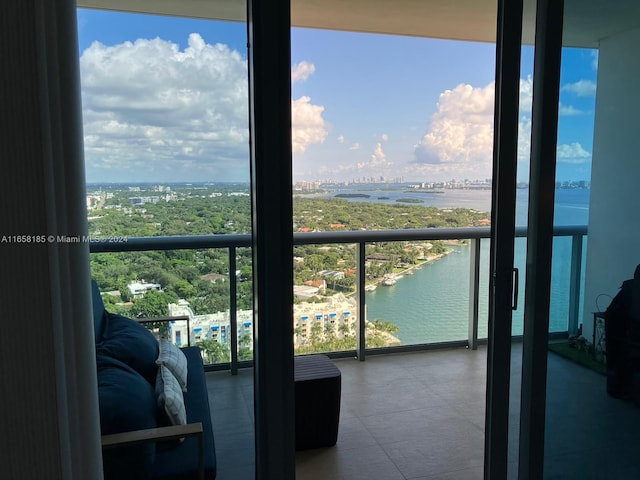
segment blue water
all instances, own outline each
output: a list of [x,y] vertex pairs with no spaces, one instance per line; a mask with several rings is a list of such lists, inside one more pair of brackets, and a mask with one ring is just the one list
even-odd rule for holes
[[313,197],[329,198],[341,193],[361,193],[371,196],[367,198],[345,198],[345,200],[356,202],[366,202],[386,204],[397,204],[396,200],[402,198],[420,199],[423,203],[415,205],[430,206],[441,208],[470,208],[482,211],[490,211],[491,205],[491,192],[487,190],[445,190],[441,193],[420,193],[411,191],[406,185],[398,184],[383,185],[372,185],[352,185],[333,189],[328,193],[313,195],[308,196]]
[[[398,336],[403,344],[422,343],[468,339],[470,254],[470,247],[455,247],[455,252],[419,270],[414,270],[414,275],[402,277],[394,287],[378,287],[375,291],[366,293],[367,316],[369,320],[380,319],[391,321],[399,326]],[[552,286],[550,313],[550,331],[567,330],[570,274],[571,238],[555,238],[553,247]],[[557,190],[556,195],[555,225],[586,225],[588,221],[589,190]],[[443,208],[460,207],[473,208],[483,211],[490,209],[491,191],[453,191],[440,194],[428,194],[434,198],[424,204]],[[526,274],[526,239],[515,239],[515,251],[514,266],[520,269],[519,309],[513,313],[512,334],[522,334],[524,302],[524,285]],[[489,239],[481,242],[480,318],[479,333],[480,338],[487,336]],[[526,226],[528,190],[517,190],[516,224]],[[391,192],[386,192],[386,196],[392,197]]]

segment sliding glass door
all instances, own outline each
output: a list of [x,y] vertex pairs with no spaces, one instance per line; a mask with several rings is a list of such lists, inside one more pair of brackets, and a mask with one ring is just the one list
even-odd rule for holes
[[508,459],[509,422],[509,397],[511,366],[512,312],[516,302],[518,276],[513,267],[514,252],[518,135],[518,126],[522,24],[522,1],[508,2],[503,0],[498,2],[498,10],[496,48],[496,92],[494,128],[492,224],[490,270],[488,351],[487,362],[487,396],[485,434],[485,478],[506,478]]
[[[554,273],[564,262],[564,270],[584,278],[584,299],[576,301],[579,307],[573,327],[569,323],[570,338],[559,340],[550,337],[548,344],[540,347],[548,368],[542,382],[544,395],[541,400],[546,409],[538,456],[544,478],[570,478],[619,479],[638,478],[640,471],[638,430],[640,426],[637,338],[638,315],[631,306],[638,300],[633,285],[634,271],[638,263],[637,246],[640,234],[636,219],[637,163],[635,117],[640,101],[634,81],[640,69],[637,52],[640,41],[640,8],[633,2],[616,2],[605,9],[593,1],[575,3],[566,0],[563,13],[562,40],[563,45],[559,87],[560,97],[558,117],[555,222],[588,223],[588,247],[581,275],[575,268],[583,264],[577,245],[553,245]],[[550,310],[551,330],[556,325],[559,313],[552,293]]]

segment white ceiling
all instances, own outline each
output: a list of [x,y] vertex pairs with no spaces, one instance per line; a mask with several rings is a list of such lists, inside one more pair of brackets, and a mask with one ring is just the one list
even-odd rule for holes
[[[292,26],[452,39],[491,42],[495,42],[497,0],[291,0]],[[600,39],[640,26],[640,0],[565,0],[565,23],[563,43],[567,46],[597,47]],[[78,0],[78,6],[83,7],[237,21],[245,21],[246,0]],[[535,28],[535,0],[525,0],[525,11],[523,25],[523,39],[525,43],[532,44]]]

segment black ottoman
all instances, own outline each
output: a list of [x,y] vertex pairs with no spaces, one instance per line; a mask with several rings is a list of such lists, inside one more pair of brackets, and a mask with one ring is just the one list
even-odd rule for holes
[[337,439],[340,411],[341,383],[341,372],[327,356],[323,355],[294,356],[296,450],[302,450],[336,445]]

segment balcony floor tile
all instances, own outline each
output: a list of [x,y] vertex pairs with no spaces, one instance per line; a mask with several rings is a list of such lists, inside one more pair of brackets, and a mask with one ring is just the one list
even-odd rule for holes
[[[384,480],[474,480],[483,478],[486,363],[486,347],[475,351],[457,349],[370,356],[363,362],[347,359],[333,360],[342,372],[341,420],[337,446],[330,448],[297,452],[296,478],[300,480],[328,479],[337,480],[377,479]],[[613,399],[606,394],[605,377],[551,354],[548,358],[547,414],[545,478],[570,479],[619,479],[640,478],[640,407],[632,403]],[[207,373],[220,480],[249,480],[254,478],[253,397],[252,369],[243,369],[235,377],[226,372]],[[513,348],[510,421],[509,478],[516,478],[518,466],[519,398],[521,345],[515,344]]]

